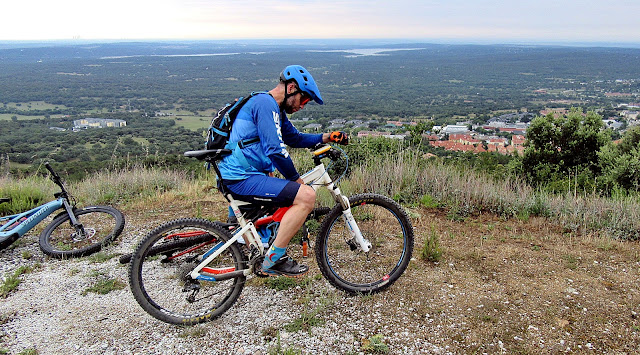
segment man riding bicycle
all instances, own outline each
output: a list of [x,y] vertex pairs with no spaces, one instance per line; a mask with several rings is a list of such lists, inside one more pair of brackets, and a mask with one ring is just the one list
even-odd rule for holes
[[[287,115],[301,110],[311,99],[322,106],[323,101],[316,83],[311,75],[303,66],[291,65],[285,68],[280,76],[280,81],[276,87],[268,92],[254,95],[240,110],[234,122],[228,142],[239,147],[233,154],[226,157],[219,164],[223,184],[233,197],[239,200],[264,204],[268,203],[281,207],[291,206],[282,218],[275,240],[266,253],[261,272],[266,275],[300,276],[308,272],[308,266],[299,264],[286,254],[286,247],[314,207],[316,196],[314,189],[303,183],[286,149],[286,145],[296,148],[308,148],[320,143],[335,142],[341,144],[348,144],[348,138],[345,132],[336,132],[320,134],[308,134],[299,132],[288,119]],[[277,169],[286,179],[273,178],[273,172]]]

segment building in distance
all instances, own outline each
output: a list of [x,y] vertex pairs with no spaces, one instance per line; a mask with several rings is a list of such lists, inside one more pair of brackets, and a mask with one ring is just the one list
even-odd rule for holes
[[74,126],[73,130],[76,131],[83,129],[94,128],[123,127],[127,126],[126,125],[126,121],[118,119],[89,118],[84,118],[82,119],[74,120]]

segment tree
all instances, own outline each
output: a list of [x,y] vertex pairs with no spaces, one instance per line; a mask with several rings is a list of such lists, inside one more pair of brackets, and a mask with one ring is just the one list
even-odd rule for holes
[[569,182],[573,187],[592,188],[594,177],[600,173],[600,165],[598,161],[598,151],[610,141],[610,137],[602,130],[603,126],[602,117],[593,112],[588,112],[585,116],[580,109],[575,108],[565,117],[555,117],[551,112],[548,116],[534,118],[527,132],[526,148],[522,160],[522,172],[528,181],[535,185],[542,185],[551,186],[551,190],[559,192],[569,189]]
[[598,153],[599,157],[602,174],[601,182],[604,188],[608,190],[612,190],[622,188],[628,190],[638,191],[640,188],[640,126],[636,126],[625,133],[620,144],[616,146],[612,144],[608,144]]
[[434,121],[423,121],[410,128],[411,141],[413,145],[417,145],[422,144],[422,135],[427,132],[431,131],[434,126]]

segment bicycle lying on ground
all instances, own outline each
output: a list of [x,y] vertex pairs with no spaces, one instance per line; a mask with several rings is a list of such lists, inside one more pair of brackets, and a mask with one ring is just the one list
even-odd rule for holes
[[[80,209],[75,207],[76,202],[66,189],[60,177],[49,164],[45,162],[45,166],[49,171],[53,182],[60,187],[61,191],[54,194],[55,200],[36,207],[28,211],[8,216],[0,217],[0,249],[5,248],[28,232],[48,216],[60,209],[65,210],[55,216],[52,221],[42,232],[39,238],[39,244],[42,251],[46,254],[56,258],[82,257],[96,252],[117,238],[124,228],[125,220],[121,212],[111,206],[88,206]],[[0,198],[0,203],[11,202],[10,198]]]
[[[237,226],[195,218],[183,218],[167,222],[150,231],[138,245],[133,254],[122,256],[121,263],[129,261],[129,283],[135,299],[147,313],[166,323],[190,325],[212,320],[227,311],[239,297],[247,278],[253,275],[264,276],[259,271],[270,240],[274,238],[281,219],[287,209],[256,205],[234,199],[221,188],[239,221]],[[384,290],[394,283],[407,268],[413,249],[414,238],[412,225],[402,207],[388,197],[371,193],[355,195],[347,199],[334,183],[321,160],[328,157],[335,163],[344,153],[326,144],[313,151],[315,167],[301,178],[315,189],[326,187],[336,202],[335,206],[324,216],[316,239],[314,252],[320,271],[333,286],[350,294],[370,294]],[[185,156],[199,159],[211,164],[219,178],[220,174],[216,163],[231,151],[223,149],[185,152]]]

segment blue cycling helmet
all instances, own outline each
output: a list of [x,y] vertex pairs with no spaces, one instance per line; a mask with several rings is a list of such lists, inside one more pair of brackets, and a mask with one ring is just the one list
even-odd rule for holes
[[280,80],[284,82],[288,81],[293,80],[297,83],[300,90],[306,93],[317,103],[321,105],[324,103],[321,97],[320,92],[313,78],[309,72],[303,67],[299,65],[290,65],[285,68],[282,72],[280,76]]

